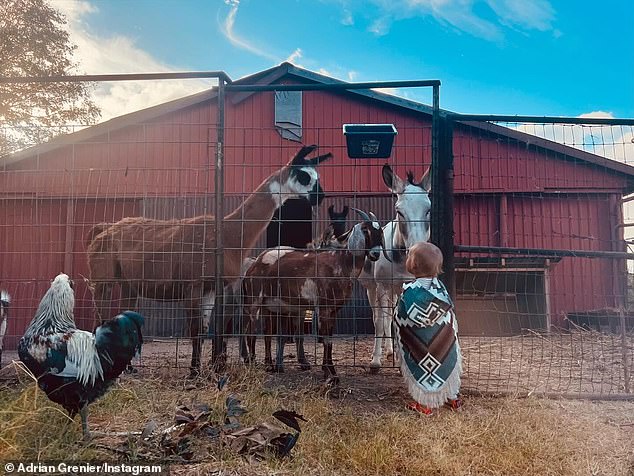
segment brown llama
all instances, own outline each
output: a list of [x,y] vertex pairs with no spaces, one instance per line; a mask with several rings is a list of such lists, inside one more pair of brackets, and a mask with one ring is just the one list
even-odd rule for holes
[[[212,307],[215,300],[215,217],[207,215],[177,220],[161,220],[130,216],[112,224],[99,224],[88,233],[92,238],[87,248],[90,281],[97,312],[102,319],[107,319],[113,286],[118,283],[121,289],[122,309],[135,309],[137,297],[159,300],[179,301],[185,304],[192,345],[190,376],[196,376],[199,371],[203,336],[207,331],[207,322],[203,322],[201,335],[202,310]],[[306,157],[318,147],[313,145],[303,147],[286,165],[269,176],[245,200],[242,205],[222,219],[224,250],[224,273],[225,285],[240,277],[240,269],[243,261],[267,227],[276,209],[290,198],[303,197],[309,199],[314,206],[323,194],[315,166],[331,157],[330,153],[310,159]]]

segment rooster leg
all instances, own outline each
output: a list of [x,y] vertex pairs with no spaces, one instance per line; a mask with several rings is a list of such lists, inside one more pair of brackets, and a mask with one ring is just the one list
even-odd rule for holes
[[88,424],[87,420],[88,416],[88,405],[84,405],[80,410],[80,414],[82,423],[82,428],[84,441],[88,441],[91,439],[91,435],[88,429]]

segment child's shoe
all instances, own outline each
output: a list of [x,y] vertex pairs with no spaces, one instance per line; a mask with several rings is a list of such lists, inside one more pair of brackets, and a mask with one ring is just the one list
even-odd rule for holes
[[406,407],[407,409],[415,411],[423,414],[428,416],[433,414],[431,413],[433,413],[432,409],[426,406],[422,405],[417,402],[413,401],[415,402],[410,402]]
[[458,411],[458,409],[462,407],[463,403],[462,399],[459,396],[455,399],[448,399],[444,406],[446,406],[453,411]]

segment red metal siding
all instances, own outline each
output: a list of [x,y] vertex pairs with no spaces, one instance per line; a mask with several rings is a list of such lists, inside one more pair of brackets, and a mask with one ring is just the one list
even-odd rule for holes
[[[216,135],[216,105],[208,101],[139,125],[135,125],[15,163],[0,172],[0,187],[2,198],[0,234],[0,283],[14,294],[16,304],[9,334],[16,336],[24,328],[50,280],[69,263],[78,286],[78,318],[87,328],[91,322],[90,294],[79,277],[87,274],[84,242],[86,230],[95,222],[112,221],[144,213],[139,204],[152,200],[211,197]],[[456,207],[455,224],[457,244],[600,250],[611,250],[608,192],[619,196],[627,178],[601,168],[566,160],[457,126],[454,138]],[[392,218],[393,200],[380,177],[383,160],[351,160],[347,158],[342,123],[394,123],[398,131],[390,163],[402,178],[408,169],[413,169],[418,180],[431,161],[431,124],[429,118],[373,101],[325,92],[304,92],[303,143],[319,143],[321,151],[332,151],[336,158],[321,165],[322,184],[329,196],[317,215],[324,219],[328,203],[367,204],[383,221]],[[282,140],[273,127],[274,109],[273,93],[259,93],[234,105],[229,94],[226,111],[225,170],[227,204],[237,203],[238,197],[250,193],[263,179],[289,159],[300,146],[296,143]],[[552,312],[597,308],[613,304],[612,269],[609,261],[566,258],[552,268]],[[506,216],[500,217],[500,193],[507,194]],[[72,223],[67,222],[68,198],[72,199]],[[594,193],[553,195],[560,192],[585,191]],[[203,213],[196,206],[191,213]]]
[[14,200],[4,200],[0,212],[0,280],[1,287],[9,291],[12,297],[12,303],[6,345],[11,349],[17,342],[17,336],[21,334],[32,318],[41,298],[50,285],[50,280],[60,272],[66,272],[74,278],[76,295],[76,317],[78,325],[85,328],[92,328],[92,298],[82,278],[88,275],[85,251],[85,239],[87,231],[96,222],[117,220],[124,216],[133,216],[139,213],[133,202],[119,201],[70,200],[70,216],[69,211],[69,200],[18,199]]
[[[611,231],[616,222],[610,209],[610,195],[604,194],[524,195],[506,194],[506,216],[500,216],[502,195],[458,195],[455,200],[455,210],[454,225],[457,244],[472,245],[575,250],[614,250],[615,245],[612,239]],[[566,312],[599,309],[617,306],[624,276],[615,275],[612,261],[607,259],[565,258],[553,264],[550,273],[550,305],[553,323],[557,325],[564,325]],[[464,256],[474,257],[478,255],[469,254]],[[502,221],[506,230],[501,229]]]
[[[510,196],[508,202],[509,246],[514,247],[544,248],[580,250],[612,250],[611,228],[609,200],[608,195],[592,195],[581,194],[562,197],[543,196],[533,197]],[[551,294],[552,312],[561,322],[561,313],[573,310],[599,309],[614,306],[617,292],[613,287],[612,261],[603,259],[564,258],[554,266],[551,275]]]
[[454,137],[455,187],[456,192],[493,192],[497,191],[514,192],[525,192],[579,190],[623,190],[626,186],[626,178],[603,168],[569,160],[564,160],[552,153],[527,149],[525,144],[519,144],[479,135],[476,131],[470,129],[466,131],[457,128]]

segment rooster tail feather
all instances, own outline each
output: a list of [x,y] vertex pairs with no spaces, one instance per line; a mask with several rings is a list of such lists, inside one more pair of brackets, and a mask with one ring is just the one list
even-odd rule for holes
[[114,378],[121,374],[130,363],[133,358],[136,354],[140,353],[143,342],[142,331],[141,331],[144,321],[143,316],[133,311],[124,311],[113,319],[104,323],[98,327],[95,334],[96,338],[96,345],[102,361],[102,365],[106,378]]

